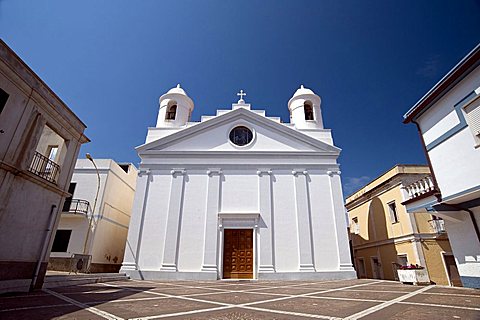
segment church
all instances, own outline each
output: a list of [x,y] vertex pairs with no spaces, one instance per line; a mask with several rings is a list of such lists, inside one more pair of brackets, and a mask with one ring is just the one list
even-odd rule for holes
[[237,94],[240,98],[229,110],[218,110],[214,116],[202,116],[201,122],[189,122],[194,106],[194,102],[179,85],[160,96],[158,117],[156,127],[149,127],[145,144],[136,148],[141,162],[122,270],[134,279],[208,280],[225,279],[273,279],[277,280],[344,279],[357,278],[351,262],[338,159],[341,150],[333,144],[331,130],[323,127],[320,97],[311,90],[301,86],[288,102],[291,123],[282,123],[279,117],[267,117],[265,111],[253,109],[244,99],[244,91]]

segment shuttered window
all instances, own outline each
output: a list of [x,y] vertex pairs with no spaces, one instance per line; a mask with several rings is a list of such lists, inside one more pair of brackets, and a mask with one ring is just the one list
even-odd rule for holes
[[478,97],[473,102],[464,107],[464,109],[467,123],[471,131],[474,136],[475,142],[475,146],[480,146],[480,97]]

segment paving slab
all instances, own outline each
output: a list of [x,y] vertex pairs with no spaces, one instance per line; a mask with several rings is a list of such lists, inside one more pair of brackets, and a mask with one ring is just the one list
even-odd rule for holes
[[267,320],[300,320],[311,319],[310,317],[296,316],[291,314],[287,314],[267,312],[254,310],[250,310],[238,308],[231,308],[227,309],[196,314],[189,315],[185,315],[173,317],[169,317],[168,319],[183,320],[194,320],[192,319],[201,320]]
[[209,295],[196,296],[195,298],[203,300],[216,302],[228,304],[241,304],[266,300],[279,298],[280,297],[285,297],[285,295],[280,296],[278,295],[261,294],[251,293],[235,292],[233,293],[223,293],[219,294]]
[[351,291],[345,288],[345,290],[314,294],[313,296],[320,297],[326,297],[343,298],[352,299],[367,300],[371,300],[388,301],[399,297],[405,294],[404,292],[399,293],[385,292],[373,292],[362,290],[364,291]]
[[404,300],[404,302],[409,302],[422,303],[452,306],[466,307],[477,308],[480,310],[480,296],[457,296],[433,295],[427,293],[423,294],[419,294],[413,297]]
[[219,306],[218,304],[192,301],[175,298],[167,298],[163,299],[142,301],[129,301],[122,303],[115,303],[111,302],[97,305],[96,308],[123,318],[133,318],[150,316],[183,312],[202,309],[214,308]]
[[412,319],[419,320],[436,320],[469,319],[480,319],[480,311],[467,310],[463,309],[443,308],[431,306],[417,306],[402,304],[395,304],[386,308],[373,313],[361,318],[363,320],[377,320],[381,319],[398,320]]
[[254,306],[259,308],[266,309],[286,311],[291,311],[301,313],[316,315],[336,317],[345,317],[358,312],[362,310],[380,304],[375,302],[353,301],[327,300],[320,300],[315,298],[303,297],[301,298],[294,298],[272,302],[256,304]]

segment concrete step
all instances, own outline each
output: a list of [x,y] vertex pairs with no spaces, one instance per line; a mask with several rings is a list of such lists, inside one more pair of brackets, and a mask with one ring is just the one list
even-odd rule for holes
[[47,274],[44,283],[43,288],[50,288],[66,286],[87,284],[96,283],[127,280],[130,278],[124,273],[93,273],[91,274],[59,274],[51,275]]

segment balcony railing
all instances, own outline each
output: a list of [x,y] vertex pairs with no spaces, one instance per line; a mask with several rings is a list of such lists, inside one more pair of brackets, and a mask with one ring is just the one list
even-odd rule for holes
[[51,182],[56,183],[59,175],[60,167],[58,164],[49,159],[38,152],[35,152],[33,160],[30,166],[29,171],[46,180]]
[[67,199],[64,204],[63,208],[63,212],[65,212],[73,214],[83,214],[88,215],[88,214],[90,210],[90,206],[89,201],[78,199]]
[[432,179],[431,176],[427,176],[405,187],[409,197],[409,199],[413,199],[418,197],[422,195],[435,190],[435,187]]
[[444,224],[444,220],[440,219],[434,219],[428,221],[433,231],[434,232],[438,234],[446,232]]

